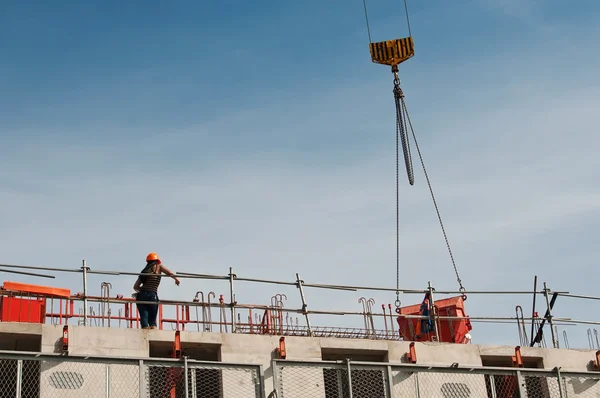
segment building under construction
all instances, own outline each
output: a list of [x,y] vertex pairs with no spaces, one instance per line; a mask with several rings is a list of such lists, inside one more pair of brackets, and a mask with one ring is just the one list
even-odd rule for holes
[[[284,397],[288,398],[475,397],[600,397],[600,352],[596,330],[588,329],[589,349],[570,349],[567,338],[561,345],[556,329],[557,324],[595,323],[554,316],[552,311],[555,300],[561,296],[597,299],[543,288],[529,293],[537,299],[540,316],[535,308],[530,318],[518,306],[514,317],[501,318],[470,316],[465,306],[465,292],[436,292],[431,288],[403,292],[415,294],[417,304],[396,308],[391,304],[376,304],[372,298],[358,297],[356,312],[311,310],[307,302],[307,290],[328,289],[361,292],[390,289],[373,287],[312,284],[298,278],[289,282],[245,278],[235,275],[231,269],[224,275],[177,274],[181,278],[202,279],[229,285],[224,291],[197,292],[189,301],[159,301],[158,329],[141,329],[135,299],[112,291],[110,281],[90,288],[87,281],[90,275],[106,277],[140,274],[92,269],[84,264],[81,268],[55,269],[2,265],[2,271],[33,274],[32,268],[49,273],[80,272],[84,283],[77,292],[65,287],[5,281],[0,292],[0,327],[2,387],[0,397],[114,397],[162,397],[251,398]],[[235,287],[241,283],[285,285],[297,291],[301,308],[287,308],[285,294],[274,294],[270,302],[263,305],[246,304],[236,299]],[[510,322],[506,332],[512,334],[516,344],[509,346],[472,344],[470,334],[479,322]],[[313,322],[317,316],[333,320],[337,314],[355,318],[355,327],[339,327]],[[483,293],[522,294],[527,292],[481,292],[468,292],[471,298]]]
[[[559,336],[557,325],[598,324],[595,320],[580,321],[554,315],[554,304],[560,296],[591,300],[600,298],[549,290],[544,282],[538,288],[537,278],[532,291],[470,291],[463,286],[450,248],[400,86],[398,65],[414,56],[414,44],[409,25],[409,37],[373,43],[369,32],[371,61],[392,67],[396,113],[396,231],[398,235],[398,186],[400,147],[403,153],[409,184],[414,185],[409,131],[413,137],[457,277],[457,291],[436,291],[431,285],[422,289],[401,289],[399,283],[399,247],[397,238],[396,253],[397,287],[346,286],[308,283],[297,274],[295,280],[277,281],[241,277],[230,270],[220,275],[176,274],[181,278],[227,283],[228,289],[199,292],[187,301],[158,301],[158,328],[142,330],[136,299],[128,292],[113,292],[109,278],[141,274],[91,268],[86,265],[69,269],[0,265],[0,272],[54,278],[53,273],[80,273],[83,283],[80,287],[15,282],[4,279],[0,294],[0,398],[132,398],[378,398],[405,397],[442,398],[499,398],[600,397],[600,346],[596,329],[587,328],[588,348],[570,348],[566,332]],[[532,299],[531,313],[518,305],[505,317],[475,316],[469,313],[465,299],[482,295],[528,294]],[[308,302],[306,289],[326,289],[356,293],[356,311],[316,310]],[[480,322],[507,326],[506,333],[514,336],[514,345],[477,345],[471,337]],[[236,295],[237,283],[253,283],[274,288],[270,303],[247,304]],[[296,288],[299,307],[287,307],[287,296],[277,292],[275,286]],[[368,294],[373,291],[396,293],[395,303],[376,303]],[[99,285],[88,286],[89,275],[102,275],[107,279]],[[351,326],[334,324],[341,314],[354,320]],[[410,305],[401,305],[400,294],[416,297]],[[326,321],[315,322],[317,315]]]

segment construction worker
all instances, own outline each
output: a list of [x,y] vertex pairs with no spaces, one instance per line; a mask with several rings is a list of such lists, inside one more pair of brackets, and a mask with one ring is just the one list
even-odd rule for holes
[[[147,264],[141,273],[146,275],[140,275],[132,288],[138,293],[135,295],[136,301],[153,302],[159,302],[157,291],[161,280],[161,273],[171,276],[175,280],[175,284],[179,287],[180,281],[174,273],[165,267],[156,253],[152,252],[147,255],[146,260]],[[158,309],[158,304],[154,304],[136,303],[140,317],[140,322],[143,329],[156,329],[157,326],[156,321]]]

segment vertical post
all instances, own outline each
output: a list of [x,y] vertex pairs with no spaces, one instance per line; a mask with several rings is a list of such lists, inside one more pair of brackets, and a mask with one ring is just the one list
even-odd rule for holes
[[22,390],[22,368],[23,360],[17,360],[17,367],[16,388],[16,398],[21,398]]
[[414,371],[415,381],[415,386],[417,398],[419,398],[421,397],[420,392],[419,373],[420,374],[417,370],[415,373]]
[[547,317],[551,331],[552,340],[553,344],[553,348],[557,348],[557,342],[552,318],[553,318],[549,299],[548,294],[549,290],[547,287],[546,282],[544,282],[544,294],[547,305],[548,316]]
[[274,359],[271,361],[272,365],[272,370],[273,388],[276,393],[277,398],[281,395],[280,391],[280,387],[279,382],[280,384],[279,374],[279,370],[277,364],[277,360]]
[[536,305],[537,287],[537,274],[536,276],[535,274],[534,279],[533,299],[532,310],[531,331],[531,339],[530,346],[533,347],[535,342],[535,336],[534,332],[535,320]]
[[392,367],[388,364],[386,367],[388,383],[387,384],[387,392],[386,397],[394,397],[393,392],[394,388],[393,377]]
[[350,361],[351,361],[348,357],[346,360],[347,370],[347,374],[349,389],[349,398],[353,398],[353,393],[351,371],[351,366]]
[[83,307],[84,305],[83,312],[83,325],[87,327],[87,310],[88,312],[87,305],[88,301],[87,300],[87,270],[89,269],[86,265],[86,261],[84,258],[82,261],[82,267],[81,267],[83,275]]
[[488,374],[483,377],[487,376],[488,377],[489,377],[490,384],[491,398],[497,398],[497,395],[495,381],[495,375],[493,374]]
[[437,321],[436,317],[435,302],[433,296],[433,291],[435,290],[432,286],[430,281],[428,281],[428,285],[429,297],[431,308],[431,316],[433,320],[433,324],[435,337],[437,342],[439,342],[439,338]]
[[561,377],[560,367],[556,367],[555,369],[557,374],[557,378],[559,390],[559,394],[560,398],[562,398],[565,396],[563,392],[562,375]]
[[145,374],[144,367],[144,362],[141,358],[139,361],[139,397],[142,398],[146,398],[147,394],[146,393]]
[[525,383],[522,375],[520,371],[517,370],[516,372],[517,380],[517,384],[519,393],[519,397],[523,398],[527,398],[527,394],[525,389],[524,388]]
[[234,290],[233,281],[236,276],[237,275],[233,274],[232,267],[230,267],[229,270],[230,298],[231,316],[232,319],[231,322],[231,327],[232,333],[236,333],[235,307],[236,304],[235,299],[235,295]]
[[298,288],[300,293],[302,305],[302,309],[303,313],[305,316],[307,324],[308,334],[311,338],[313,336],[312,329],[310,322],[310,321],[307,310],[307,306],[302,286],[303,282],[300,278],[298,273],[296,273],[297,281],[296,285]]
[[[258,393],[257,397],[262,398],[266,398],[266,393],[264,377],[264,370],[263,365],[258,365],[257,372],[257,385]],[[275,373],[273,373],[273,377],[275,377]]]
[[187,356],[184,356],[184,371],[185,375],[184,380],[185,385],[184,388],[185,394],[185,398],[189,398],[189,389],[188,382],[189,384],[188,375],[188,360]]
[[110,366],[108,363],[106,366],[106,397],[109,398],[110,398]]

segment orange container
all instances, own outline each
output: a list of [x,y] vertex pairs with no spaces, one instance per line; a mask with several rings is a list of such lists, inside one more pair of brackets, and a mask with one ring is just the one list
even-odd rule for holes
[[[400,334],[405,341],[435,341],[435,333],[432,328],[427,331],[427,324],[429,320],[425,319],[411,318],[406,318],[401,315],[423,315],[423,309],[430,309],[427,299],[427,294],[424,301],[420,304],[400,308],[396,312],[400,314],[397,320],[399,326]],[[468,319],[437,319],[439,342],[456,343],[468,343],[469,340],[465,337],[473,327]],[[464,306],[464,301],[462,296],[436,300],[435,304],[438,316],[447,316],[466,317]],[[432,325],[431,321],[428,325]]]
[[0,297],[0,321],[3,322],[39,323],[45,323],[46,315],[46,302],[44,298],[35,298],[29,299],[23,298],[2,296],[4,297]]

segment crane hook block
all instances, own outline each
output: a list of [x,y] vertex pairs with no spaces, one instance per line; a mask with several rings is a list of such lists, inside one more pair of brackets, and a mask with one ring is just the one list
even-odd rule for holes
[[372,62],[392,66],[396,66],[414,56],[414,42],[412,36],[408,37],[380,42],[370,43],[370,50]]

